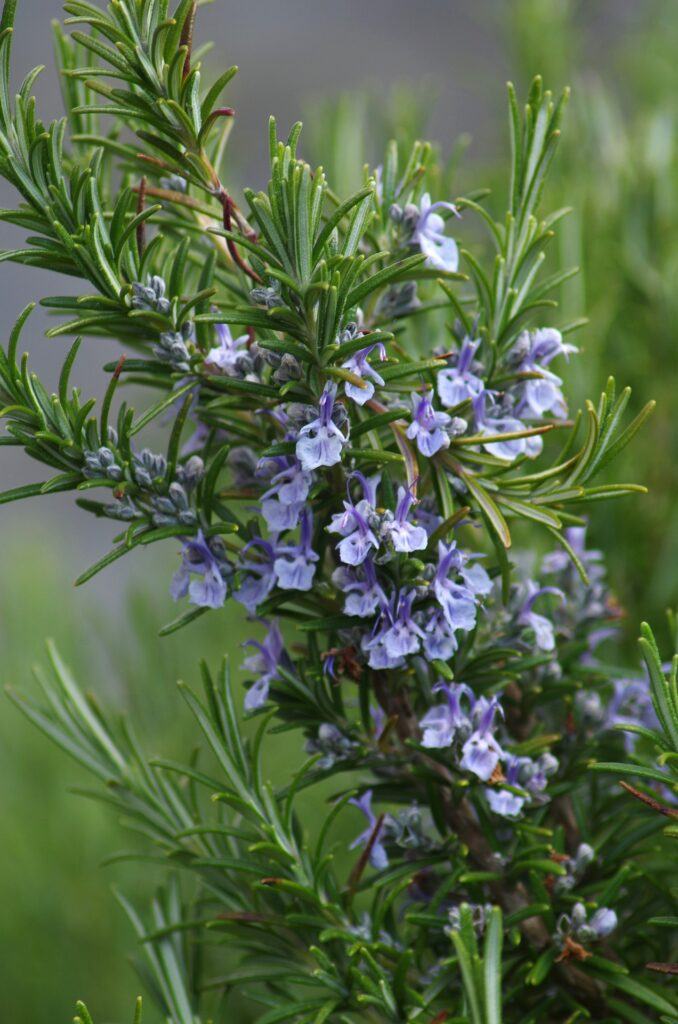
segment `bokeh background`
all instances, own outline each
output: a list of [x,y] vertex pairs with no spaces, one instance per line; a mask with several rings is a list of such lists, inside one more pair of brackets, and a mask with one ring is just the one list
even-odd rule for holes
[[[232,178],[261,188],[265,179],[266,119],[274,112],[282,125],[304,117],[306,156],[326,167],[340,193],[356,185],[364,159],[377,160],[382,143],[393,132],[406,139],[423,132],[457,155],[454,189],[504,185],[507,165],[504,83],[510,77],[522,90],[537,71],[554,90],[570,83],[573,98],[549,194],[550,204],[572,206],[558,242],[558,260],[581,269],[560,295],[564,319],[590,318],[576,339],[584,354],[569,369],[572,406],[599,392],[610,372],[633,387],[633,410],[655,397],[659,408],[641,435],[614,467],[614,479],[645,482],[652,495],[601,508],[592,516],[591,535],[607,555],[613,584],[627,613],[623,650],[634,663],[633,639],[641,617],[658,623],[674,594],[678,539],[676,506],[675,356],[678,298],[678,6],[674,0],[419,0],[337,0],[319,3],[308,0],[217,0],[200,13],[200,36],[216,42],[210,60],[215,68],[236,62],[243,68],[229,97],[239,112],[229,165]],[[89,782],[27,725],[5,699],[0,705],[0,1018],[19,1024],[52,1024],[70,1019],[75,997],[87,1000],[98,1021],[127,1020],[138,984],[125,962],[132,938],[110,894],[111,884],[148,895],[148,874],[130,866],[99,867],[104,858],[128,842],[106,809],[69,791]],[[177,678],[194,679],[196,651],[214,661],[242,636],[240,619],[224,612],[204,618],[186,633],[160,641],[156,629],[169,618],[167,547],[112,567],[82,590],[72,588],[73,578],[104,551],[115,527],[91,519],[57,494],[35,503],[0,507],[0,677],[18,687],[31,690],[30,665],[41,660],[44,637],[53,636],[81,680],[108,704],[134,715],[147,750],[169,756],[184,751],[192,736],[173,686]],[[22,0],[17,20],[15,68],[48,65],[38,89],[43,118],[59,115],[58,83],[51,67],[50,19],[61,16],[60,0]],[[0,335],[4,341],[19,310],[32,299],[66,290],[73,284],[3,263],[0,267]],[[46,316],[37,309],[23,337],[42,379],[55,381],[64,351],[63,339],[45,340]],[[97,394],[101,366],[115,353],[115,345],[92,339],[78,359],[79,383],[87,394]],[[0,449],[0,488],[35,480],[40,471],[15,450]],[[17,244],[14,230],[0,224],[1,247]],[[0,206],[12,206],[14,198],[0,182]]]

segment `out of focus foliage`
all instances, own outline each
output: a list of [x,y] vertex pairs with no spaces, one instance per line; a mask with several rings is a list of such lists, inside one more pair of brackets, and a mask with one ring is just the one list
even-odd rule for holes
[[559,241],[562,266],[578,265],[581,273],[564,286],[560,308],[577,317],[585,310],[590,325],[578,336],[587,359],[569,369],[571,393],[579,397],[605,377],[605,367],[614,363],[622,379],[633,380],[633,407],[638,410],[651,397],[657,400],[656,414],[636,446],[625,451],[616,470],[631,477],[641,469],[652,496],[640,518],[621,507],[611,508],[604,527],[613,579],[632,626],[643,616],[658,622],[675,593],[675,566],[678,562],[678,505],[674,502],[678,478],[678,436],[675,427],[678,303],[678,62],[678,6],[670,0],[651,0],[630,6],[612,38],[607,38],[609,24],[594,21],[601,5],[565,0],[516,0],[505,19],[505,31],[512,55],[510,64],[526,81],[536,68],[548,67],[556,86],[567,83],[573,87],[570,120],[551,186],[574,211],[564,222]]

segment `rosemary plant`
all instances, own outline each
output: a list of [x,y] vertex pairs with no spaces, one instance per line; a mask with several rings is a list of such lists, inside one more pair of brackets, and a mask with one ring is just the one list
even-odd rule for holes
[[[301,124],[282,139],[271,120],[269,184],[238,199],[221,166],[235,111],[221,100],[235,67],[204,88],[192,0],[112,0],[105,10],[85,0],[66,1],[70,34],[55,30],[67,117],[45,126],[36,113],[31,72],[12,101],[9,66],[16,0],[6,0],[1,21],[0,170],[22,197],[2,218],[29,231],[25,247],[1,256],[82,280],[82,295],[43,298],[57,318],[50,337],[74,336],[54,395],[17,355],[26,309],[0,357],[0,392],[7,444],[19,446],[53,473],[46,481],[4,492],[0,502],[71,490],[80,508],[121,525],[116,545],[78,578],[80,583],[142,546],[161,542],[181,560],[169,583],[180,610],[163,635],[236,601],[249,615],[245,694],[233,692],[228,665],[201,668],[204,697],[181,687],[206,749],[183,764],[146,758],[128,723],[117,724],[85,697],[52,647],[45,706],[16,697],[27,716],[94,775],[104,796],[145,840],[148,863],[176,868],[144,915],[120,897],[138,937],[142,978],[172,1024],[232,1019],[231,992],[244,989],[240,1012],[262,1024],[278,1022],[543,1022],[676,1020],[676,1007],[654,966],[668,973],[671,827],[661,836],[675,794],[676,682],[666,680],[649,632],[644,641],[651,676],[627,679],[598,652],[618,616],[599,553],[585,547],[587,506],[644,491],[600,476],[652,410],[625,421],[629,392],[610,380],[598,401],[570,419],[557,368],[578,351],[569,340],[578,323],[551,326],[555,293],[566,274],[544,272],[546,249],[566,211],[542,212],[542,198],[565,107],[535,79],[523,108],[509,88],[511,155],[506,212],[497,220],[485,191],[438,199],[435,150],[420,142],[407,153],[392,143],[356,194],[343,198],[300,157]],[[82,337],[118,338],[125,352],[112,364],[100,408],[70,385]],[[289,732],[290,778],[268,782],[262,757],[271,730]],[[330,798],[323,821],[309,820],[308,795],[318,785]],[[341,818],[357,832],[350,861],[332,836]],[[639,787],[630,798],[615,782],[627,758]],[[120,398],[127,384],[150,397],[140,413]],[[162,452],[143,445],[150,424],[167,434]],[[618,727],[631,729],[625,751]]]

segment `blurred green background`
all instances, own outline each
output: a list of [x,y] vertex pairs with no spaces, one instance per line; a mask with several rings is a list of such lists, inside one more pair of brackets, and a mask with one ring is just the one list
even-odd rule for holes
[[[575,338],[583,351],[569,369],[572,406],[599,392],[609,371],[633,387],[634,412],[652,397],[659,403],[656,414],[614,467],[614,479],[646,483],[652,496],[601,508],[592,518],[592,539],[606,551],[613,585],[627,611],[625,642],[632,662],[635,631],[641,617],[658,623],[674,592],[678,542],[675,490],[677,455],[673,412],[678,258],[678,6],[674,1],[634,3],[561,0],[522,0],[474,4],[429,1],[419,7],[415,27],[411,5],[390,0],[372,4],[369,12],[350,0],[320,14],[306,2],[252,4],[251,25],[240,11],[244,58],[237,33],[227,0],[216,0],[204,29],[228,40],[224,59],[257,62],[240,99],[245,130],[235,137],[242,174],[260,179],[264,143],[262,112],[273,109],[303,114],[301,96],[316,89],[318,100],[306,103],[308,156],[326,165],[339,192],[352,188],[363,159],[378,159],[380,144],[392,131],[409,140],[423,112],[444,153],[464,151],[452,178],[454,194],[472,185],[503,187],[507,167],[503,80],[509,76],[522,88],[539,71],[554,90],[570,83],[574,95],[549,194],[550,205],[573,207],[558,240],[557,260],[582,270],[560,296],[565,321],[588,315],[589,323]],[[3,701],[0,705],[0,811],[4,825],[0,864],[0,1018],[18,1024],[45,1024],[68,1020],[76,997],[87,1000],[98,1022],[129,1019],[137,983],[126,963],[131,934],[109,891],[112,881],[142,898],[151,887],[147,869],[97,866],[108,854],[129,844],[107,810],[68,791],[89,782]],[[156,629],[174,614],[167,594],[169,549],[119,566],[80,592],[70,582],[108,543],[99,528],[71,514],[69,502],[56,499],[40,508],[2,509],[3,543],[0,547],[0,661],[2,680],[30,690],[30,665],[42,659],[43,639],[53,636],[81,681],[111,705],[132,713],[148,752],[184,756],[193,734],[172,683],[179,677],[194,682],[198,652],[214,663],[243,636],[242,618],[225,612],[202,618],[190,631],[159,641]],[[24,299],[49,291],[41,281],[2,267],[3,323],[13,320]],[[19,25],[43,45],[34,59],[48,60],[47,19],[60,13],[57,0],[40,0]],[[33,470],[2,454],[0,473],[4,488]],[[103,360],[100,350],[87,356],[85,371],[94,373]],[[249,127],[242,110],[249,94],[258,97]],[[35,327],[31,345],[48,364],[55,354],[42,351]],[[285,73],[273,59],[275,40],[283,46]]]

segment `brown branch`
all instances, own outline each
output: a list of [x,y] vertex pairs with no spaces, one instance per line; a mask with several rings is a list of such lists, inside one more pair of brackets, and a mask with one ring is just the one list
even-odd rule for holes
[[193,39],[193,35],[197,5],[197,0],[194,0],[188,12],[182,28],[179,47],[186,47],[187,49],[183,71],[183,79],[187,77],[191,69],[191,58]]
[[633,796],[657,812],[672,819],[678,819],[678,810],[667,807],[650,796],[637,789],[628,783],[620,780],[618,784]]
[[[146,185],[145,190],[145,195],[181,205],[206,215],[215,213],[208,206],[199,200],[180,191],[162,188]],[[138,186],[134,186],[132,190],[138,193],[140,190]],[[215,224],[219,222],[215,219]]]
[[645,966],[649,969],[667,975],[678,975],[678,963],[649,962]]
[[377,820],[373,829],[370,835],[367,843],[349,877],[348,884],[348,892],[349,896],[353,896],[367,865],[370,856],[377,840],[385,819],[385,814],[382,813]]
[[[136,232],[136,238],[139,257],[142,258],[146,245],[146,222],[142,221],[137,225]],[[147,180],[143,175],[138,188],[138,195],[136,211],[137,215],[143,213],[146,202]]]
[[124,353],[120,357],[113,372],[112,379],[117,381],[120,377],[123,367],[127,357]]
[[136,158],[152,165],[160,169],[174,174],[174,167],[165,161],[155,156],[144,153],[138,150],[135,154]]
[[[254,281],[259,284],[263,283],[261,278],[248,264],[242,257],[239,252],[233,239],[227,238],[227,244],[230,255],[238,267],[248,276]],[[223,220],[224,228],[231,233],[232,230],[232,217],[235,213],[235,205],[230,196],[222,186],[219,193],[219,198],[222,204],[223,212]]]

